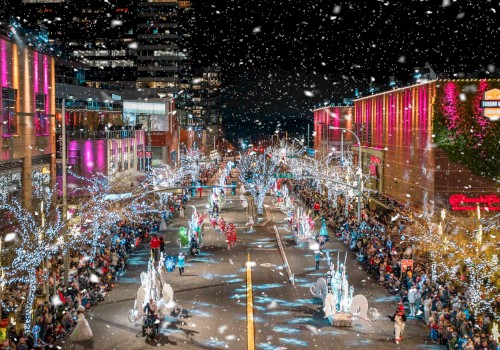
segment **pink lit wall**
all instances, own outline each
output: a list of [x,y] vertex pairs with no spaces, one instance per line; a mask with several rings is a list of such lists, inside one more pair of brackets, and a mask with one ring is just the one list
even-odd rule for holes
[[[314,130],[315,134],[314,139],[314,148],[316,152],[321,151],[321,147],[326,147],[326,142],[328,141],[330,148],[338,146],[341,140],[341,130],[331,129],[329,127],[352,129],[354,117],[354,107],[350,106],[339,106],[335,107],[325,107],[314,110],[314,115],[313,119],[314,123]],[[353,139],[351,133],[344,133],[344,141],[350,141]]]
[[383,193],[403,203],[409,202],[423,204],[426,198],[432,198],[434,194],[434,178],[433,174],[435,170],[434,151],[432,147],[432,103],[436,95],[436,82],[429,83],[392,91],[355,100],[356,124],[358,135],[362,135],[362,146],[367,148],[366,153],[370,152],[370,148],[384,152],[384,162],[382,170],[383,182]]

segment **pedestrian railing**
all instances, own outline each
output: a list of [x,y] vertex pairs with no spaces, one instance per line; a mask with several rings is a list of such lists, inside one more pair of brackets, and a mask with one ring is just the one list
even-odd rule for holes
[[281,237],[276,226],[277,225],[273,225],[276,236],[280,253],[282,257],[287,273],[289,277],[289,281],[294,285],[295,285],[294,275],[289,264],[282,242]]

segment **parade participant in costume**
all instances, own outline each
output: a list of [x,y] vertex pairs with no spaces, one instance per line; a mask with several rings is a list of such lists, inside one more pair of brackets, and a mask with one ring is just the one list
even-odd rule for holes
[[214,230],[216,230],[217,222],[217,220],[215,216],[212,216],[210,219],[210,221]]
[[159,316],[158,308],[156,304],[153,299],[154,298],[150,298],[149,302],[146,304],[144,308],[144,312],[147,316],[146,326],[154,326],[156,330],[157,334],[159,330],[159,322],[156,322]]
[[191,256],[195,256],[198,255],[199,251],[199,247],[197,239],[194,234],[191,238],[190,244],[190,248]]
[[185,261],[185,257],[183,253],[181,253],[183,252],[179,253],[177,264],[179,269],[179,273],[182,277],[183,272],[184,274]]
[[93,339],[93,334],[88,322],[85,317],[84,312],[85,310],[83,306],[79,306],[78,309],[77,325],[73,330],[69,338],[70,342],[79,342],[91,340]]
[[230,227],[229,225],[228,228],[227,228],[225,233],[226,237],[226,241],[228,245],[228,250],[230,250],[231,249],[232,241],[231,242],[232,239]]
[[150,242],[150,246],[152,254],[153,254],[154,260],[156,262],[158,261],[159,255],[160,242],[157,237],[156,235],[152,235],[152,238]]
[[253,228],[254,224],[254,221],[252,216],[249,216],[247,225],[249,226],[249,230],[246,232],[254,232]]
[[219,221],[219,226],[222,234],[223,233],[224,233],[226,226],[226,224],[222,216],[221,217]]
[[406,318],[403,305],[400,305],[397,310],[394,316],[394,325],[395,339],[395,343],[398,344],[404,338],[402,337],[404,330],[405,326]]
[[230,236],[231,246],[234,247],[236,246],[236,242],[237,236],[236,228],[234,224],[234,223],[231,222],[230,225]]

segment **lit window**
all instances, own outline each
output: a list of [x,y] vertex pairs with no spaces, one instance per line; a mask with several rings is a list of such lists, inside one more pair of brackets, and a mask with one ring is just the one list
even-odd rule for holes
[[48,117],[46,113],[46,94],[37,94],[36,97],[35,123],[35,131],[36,135],[45,135],[49,134],[49,121]]
[[8,88],[2,88],[2,113],[3,135],[13,135],[17,134],[17,120],[15,104],[16,100],[16,90]]

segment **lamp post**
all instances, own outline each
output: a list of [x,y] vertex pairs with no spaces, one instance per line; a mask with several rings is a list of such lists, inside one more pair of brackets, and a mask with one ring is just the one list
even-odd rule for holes
[[362,185],[362,164],[361,166],[362,158],[362,154],[361,143],[359,138],[354,132],[349,129],[337,127],[330,126],[329,128],[333,129],[334,130],[341,130],[349,132],[355,137],[358,143],[358,168],[357,172],[358,182],[357,186],[358,188],[358,194],[357,198],[358,202],[357,209],[357,219],[358,225],[361,221],[361,209]]
[[[64,240],[67,241],[68,228],[67,225],[67,153],[66,130],[66,115],[65,106],[66,100],[65,98],[62,99],[61,114],[62,141],[62,186],[63,208],[62,216],[65,227]],[[66,286],[68,286],[69,276],[69,251],[64,255],[63,262],[64,272],[63,279]]]

